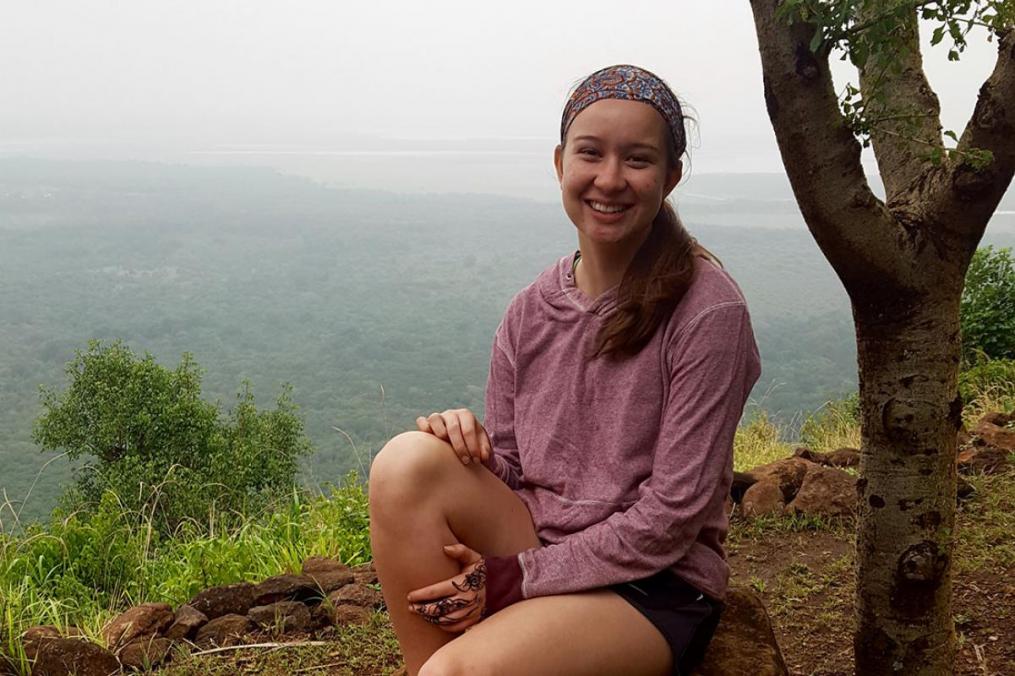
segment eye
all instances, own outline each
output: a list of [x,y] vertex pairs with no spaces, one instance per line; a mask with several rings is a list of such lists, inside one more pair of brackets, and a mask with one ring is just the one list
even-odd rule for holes
[[636,165],[642,166],[647,165],[651,163],[651,158],[641,155],[636,155],[629,157],[629,162]]
[[589,157],[597,157],[599,154],[597,149],[590,147],[581,147],[577,151],[576,150],[577,154]]

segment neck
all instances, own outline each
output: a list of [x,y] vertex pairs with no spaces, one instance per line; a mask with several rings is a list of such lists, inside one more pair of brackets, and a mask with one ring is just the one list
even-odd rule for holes
[[644,238],[634,242],[623,242],[607,245],[589,241],[579,233],[579,242],[580,260],[575,272],[575,285],[590,298],[595,298],[619,284],[642,243]]

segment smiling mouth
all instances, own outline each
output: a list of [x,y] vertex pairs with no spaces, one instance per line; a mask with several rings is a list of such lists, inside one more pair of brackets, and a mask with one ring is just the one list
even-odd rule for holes
[[609,204],[593,200],[587,200],[586,203],[595,211],[608,214],[619,213],[628,209],[629,207],[625,205]]

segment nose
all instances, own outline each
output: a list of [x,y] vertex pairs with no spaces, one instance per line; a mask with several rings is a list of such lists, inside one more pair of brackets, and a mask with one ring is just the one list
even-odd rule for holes
[[618,192],[624,189],[626,185],[626,179],[623,173],[623,166],[621,161],[616,158],[611,158],[600,164],[600,169],[595,178],[595,183],[596,187],[604,192]]

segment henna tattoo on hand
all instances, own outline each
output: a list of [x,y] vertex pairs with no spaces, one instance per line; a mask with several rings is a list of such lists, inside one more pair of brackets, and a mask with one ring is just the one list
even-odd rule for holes
[[454,624],[472,615],[476,607],[462,617],[449,619],[448,615],[474,604],[475,599],[468,600],[460,597],[446,597],[436,601],[419,606],[419,613],[427,622],[437,625],[447,625]]
[[452,586],[459,591],[463,592],[468,591],[479,591],[485,587],[486,577],[486,573],[485,560],[480,560],[478,564],[474,570],[466,575],[461,584],[452,581]]

